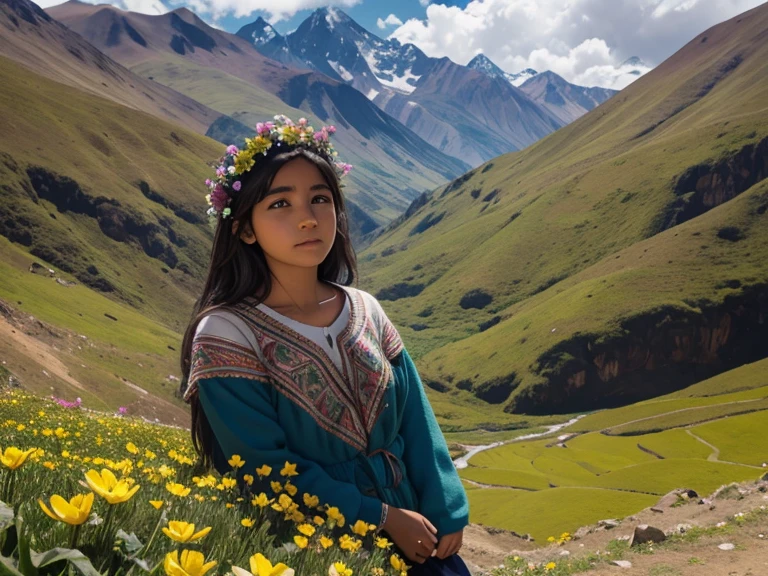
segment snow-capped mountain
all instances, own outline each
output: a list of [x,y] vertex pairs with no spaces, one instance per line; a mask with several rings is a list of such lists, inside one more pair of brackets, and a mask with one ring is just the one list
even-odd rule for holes
[[509,73],[505,72],[488,58],[484,54],[480,53],[471,60],[467,65],[467,67],[481,72],[493,78],[501,78],[506,80],[514,86],[518,87],[529,79],[538,74],[538,72],[530,68],[525,69],[517,73]]
[[281,35],[267,22],[262,17],[258,17],[256,21],[241,28],[236,35],[253,44],[256,49],[265,56],[296,68],[309,68],[310,66],[303,60],[294,56],[290,50],[288,43],[285,37]]
[[520,89],[535,101],[566,123],[570,123],[615,95],[618,91],[600,87],[585,87],[572,84],[553,72],[545,71],[531,78],[521,85]]

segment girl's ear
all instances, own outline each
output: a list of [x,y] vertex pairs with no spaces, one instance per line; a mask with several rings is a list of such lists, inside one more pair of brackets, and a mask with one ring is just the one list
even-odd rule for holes
[[[256,238],[250,225],[246,224],[243,231],[241,232],[239,236],[242,241],[247,244],[253,244],[256,242]],[[239,221],[234,221],[232,225],[232,235],[236,235],[239,228]]]

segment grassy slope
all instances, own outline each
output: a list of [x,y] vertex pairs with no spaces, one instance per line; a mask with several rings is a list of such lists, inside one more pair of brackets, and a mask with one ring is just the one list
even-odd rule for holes
[[[744,283],[766,281],[766,227],[753,213],[759,198],[765,198],[767,187],[762,185],[692,221],[647,239],[654,222],[672,197],[671,183],[689,166],[727,156],[768,135],[768,115],[763,104],[768,96],[768,47],[764,40],[750,44],[768,15],[764,9],[736,34],[712,33],[703,49],[698,38],[673,58],[589,114],[521,152],[498,158],[443,198],[438,194],[410,219],[379,238],[363,255],[363,283],[374,292],[402,281],[427,284],[421,295],[384,303],[426,374],[441,380],[486,380],[517,371],[524,388],[541,380],[529,368],[538,356],[577,332],[609,335],[621,320],[664,305],[684,306],[683,298],[721,300],[728,291],[713,288],[720,280],[739,279]],[[747,46],[742,64],[699,101],[693,97],[729,60],[741,43]],[[459,298],[473,288],[483,288],[495,297],[485,310],[461,309]],[[719,242],[713,235],[727,223],[750,230],[746,242]],[[416,224],[429,215],[444,214],[440,222],[420,234],[410,235]],[[642,138],[632,138],[685,103],[692,104]],[[498,314],[505,319],[498,325],[478,335],[478,324]],[[539,288],[565,275],[565,279],[544,291]],[[482,202],[494,188],[500,191],[494,200]],[[429,329],[416,331],[407,327],[425,323]],[[431,309],[432,314],[421,318],[418,313]],[[469,192],[480,189],[477,201]]]
[[[22,225],[26,217],[32,237],[32,248],[52,250],[77,273],[94,264],[101,276],[118,288],[114,296],[129,303],[141,312],[179,330],[186,319],[206,263],[211,232],[206,222],[192,225],[174,215],[172,211],[144,197],[137,187],[138,180],[146,180],[153,190],[172,202],[204,217],[205,206],[203,181],[209,174],[207,163],[216,159],[221,152],[219,143],[144,114],[40,77],[7,60],[0,58],[0,75],[3,85],[0,103],[9,122],[0,141],[0,154],[4,154],[0,169],[6,189],[0,200],[0,206]],[[37,200],[24,170],[29,166],[42,166],[47,170],[74,179],[89,197],[105,196],[119,201],[125,210],[150,223],[165,219],[186,243],[186,247],[172,246],[179,259],[179,266],[172,270],[159,260],[148,257],[135,243],[114,241],[102,233],[95,218],[70,212],[59,212],[49,201]],[[178,268],[184,263],[192,274],[186,274]]]

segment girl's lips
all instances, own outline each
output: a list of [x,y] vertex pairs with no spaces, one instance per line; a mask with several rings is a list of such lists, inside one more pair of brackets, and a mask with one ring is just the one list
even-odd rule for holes
[[296,245],[297,247],[306,246],[313,246],[321,243],[321,240],[317,239],[311,239],[313,240],[308,240]]

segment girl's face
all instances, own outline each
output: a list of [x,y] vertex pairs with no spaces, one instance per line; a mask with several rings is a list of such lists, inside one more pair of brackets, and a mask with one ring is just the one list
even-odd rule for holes
[[242,235],[242,240],[249,244],[258,243],[268,259],[292,266],[308,267],[317,266],[324,260],[332,248],[336,235],[337,220],[332,191],[316,166],[303,158],[296,158],[283,166],[276,174],[269,190],[263,199],[253,207],[251,217],[252,233]]

